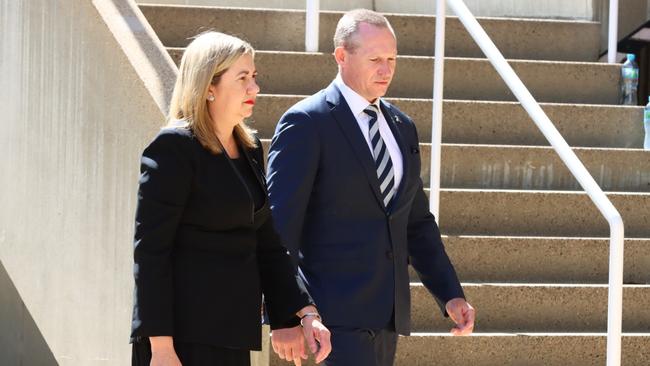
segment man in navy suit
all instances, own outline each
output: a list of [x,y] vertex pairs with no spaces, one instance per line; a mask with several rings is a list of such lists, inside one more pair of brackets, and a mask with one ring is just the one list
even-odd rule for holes
[[444,313],[456,323],[451,333],[458,335],[471,334],[474,324],[474,310],[466,301],[455,271],[445,251],[435,219],[429,210],[420,175],[421,160],[417,132],[413,121],[394,106],[381,99],[387,91],[395,70],[397,49],[394,31],[384,16],[361,8],[347,13],[339,21],[334,38],[334,54],[340,73],[327,88],[296,104],[283,115],[277,126],[269,154],[268,186],[276,225],[323,317],[323,321],[332,332],[332,351],[325,363],[329,366],[384,366],[393,364],[398,334],[408,335],[410,331],[410,296],[408,264],[413,266],[425,287],[434,295]]

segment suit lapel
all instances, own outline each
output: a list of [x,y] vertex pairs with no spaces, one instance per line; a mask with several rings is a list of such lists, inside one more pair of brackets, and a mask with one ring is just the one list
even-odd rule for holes
[[264,202],[262,208],[266,206],[269,202],[267,185],[266,184],[266,179],[264,169],[258,161],[251,155],[250,151],[246,147],[242,147],[240,150],[247,161],[255,176],[260,187],[264,193]]
[[366,140],[359,127],[356,119],[342,95],[333,82],[325,91],[328,104],[329,104],[332,116],[342,130],[356,157],[365,172],[369,183],[377,201],[380,206],[385,209],[381,195],[374,160],[368,147]]
[[243,154],[252,170],[258,182],[264,189],[266,185],[264,173],[263,169],[260,164],[255,158],[250,155],[250,151],[245,146],[240,149],[243,153]]
[[402,168],[403,172],[399,187],[398,187],[391,206],[393,211],[397,207],[408,178],[409,176],[409,149],[400,131],[398,124],[402,123],[396,115],[394,115],[390,107],[382,100],[380,101],[382,112],[391,130],[400,150],[402,158]]

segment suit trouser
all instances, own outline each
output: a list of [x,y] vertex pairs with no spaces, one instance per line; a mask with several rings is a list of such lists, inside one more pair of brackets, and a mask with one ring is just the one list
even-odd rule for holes
[[335,327],[330,327],[331,334],[332,350],[330,354],[324,362],[325,366],[392,366],[394,361],[398,335],[394,330],[385,328],[376,330],[366,329]]

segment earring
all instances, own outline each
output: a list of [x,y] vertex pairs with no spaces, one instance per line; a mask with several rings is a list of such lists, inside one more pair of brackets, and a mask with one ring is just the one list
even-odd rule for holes
[[209,94],[209,96],[207,98],[208,101],[213,102],[215,101],[215,97],[211,94]]

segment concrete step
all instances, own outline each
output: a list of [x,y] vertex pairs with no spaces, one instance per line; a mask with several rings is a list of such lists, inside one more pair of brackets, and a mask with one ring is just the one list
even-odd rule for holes
[[[186,47],[195,35],[207,29],[212,29],[246,38],[256,49],[280,51],[304,51],[305,12],[298,10],[232,8],[156,5],[141,5],[140,8],[165,46],[174,47]],[[572,61],[597,61],[599,52],[600,24],[595,22],[493,18],[478,18],[480,23],[505,57],[513,59],[559,60]],[[397,35],[399,54],[429,56],[434,54],[435,17],[418,15],[387,15]],[[446,24],[446,55],[453,57],[486,57],[456,17],[448,17]],[[320,15],[319,43],[321,52],[331,53],[334,48],[332,40],[338,20],[342,17],[342,12],[323,11]],[[547,41],[553,39],[552,47]]]
[[[440,196],[440,222],[441,233],[449,235],[483,235],[498,236],[609,237],[609,225],[585,192],[490,190],[451,189],[442,189]],[[626,238],[650,238],[650,193],[607,193],[608,197],[624,219]]]
[[[443,142],[449,143],[544,146],[550,145],[519,103],[513,102],[445,100],[443,106]],[[574,104],[550,104],[546,103],[541,106],[570,146],[594,147],[642,148],[644,135],[642,107],[592,105]],[[257,100],[251,126],[258,130],[261,138],[271,138],[278,120],[286,110],[306,96],[261,94]],[[420,140],[427,143],[431,138],[432,99],[387,98],[413,119],[417,125]]]
[[[442,234],[453,235],[526,236],[609,237],[609,226],[586,193],[582,192],[490,189],[477,189],[443,188],[440,194],[440,226]],[[650,238],[650,192],[610,192],[606,194],[622,216],[625,224],[625,237],[630,238]],[[262,142],[268,151],[269,140]],[[424,191],[428,194],[427,186]]]
[[[618,104],[619,94],[620,65],[616,64],[538,61],[509,61],[512,67],[539,102],[610,104]],[[321,53],[258,51],[256,55],[256,65],[259,72],[258,81],[264,94],[312,94],[328,85],[336,75],[337,68],[332,55]],[[444,96],[448,99],[513,101],[515,98],[488,61],[481,59],[447,58],[445,64],[445,85]],[[397,64],[397,72],[388,92],[388,97],[419,98],[429,98],[432,94],[433,57],[411,56],[399,56]],[[171,56],[178,65],[183,52],[183,48],[168,48]]]
[[[455,267],[459,277],[464,282],[548,283],[576,283],[603,284],[608,283],[609,265],[609,239],[556,237],[505,237],[483,236],[443,236],[445,248]],[[650,239],[626,239],[624,245],[624,283],[629,284],[650,284]],[[420,281],[411,267],[411,277],[414,282]]]
[[[467,337],[454,337],[447,334],[424,333],[406,337],[399,337],[395,366],[459,366],[463,365],[482,366],[524,365],[529,366],[565,366],[570,365],[591,366],[604,365],[606,356],[606,334],[601,333],[593,334],[568,333],[552,334],[545,333],[511,334],[497,334],[485,333]],[[624,334],[622,344],[622,366],[645,366],[650,356],[650,333],[641,334]],[[452,349],[453,356],[449,355]]]
[[[583,191],[581,187],[553,149],[546,147],[442,144],[442,153],[441,186],[445,188],[464,189],[480,188],[485,189],[555,190]],[[598,184],[604,191],[650,192],[650,153],[642,150],[618,149],[575,148],[574,151]],[[430,184],[430,171],[431,145],[421,143],[421,177],[426,187]],[[270,139],[262,139],[263,148],[268,151]]]
[[[464,283],[463,288],[468,301],[477,309],[477,318],[475,330],[479,332],[606,332],[607,328],[608,285],[511,284],[495,283],[472,284]],[[413,331],[447,332],[453,327],[453,322],[447,318],[443,318],[435,301],[428,291],[420,283],[413,283],[411,287],[412,302],[411,313]],[[650,332],[650,314],[647,310],[647,304],[650,299],[650,285],[625,285],[623,293],[624,308],[623,313],[623,332]]]
[[[455,337],[445,333],[414,333],[408,337],[399,337],[395,363],[396,366],[521,366],[565,366],[569,365],[590,366],[603,366],[606,358],[606,334],[602,333],[477,333],[468,337]],[[647,366],[650,355],[650,333],[625,333],[622,338],[622,366]],[[271,351],[271,366],[285,366],[290,364],[281,360]],[[311,359],[302,365],[315,365]]]
[[[442,152],[441,186],[447,188],[520,189],[518,190],[583,190],[552,147],[543,147],[490,145],[471,145],[443,144]],[[650,152],[634,149],[573,148],[573,150],[602,189],[606,191],[650,192]],[[425,185],[429,185],[431,144],[421,144],[422,169],[421,174]]]
[[[598,18],[599,4],[589,0],[575,0],[568,2],[561,0],[545,0],[541,3],[537,0],[519,0],[515,2],[505,2],[501,0],[466,0],[465,3],[473,14],[478,17],[495,17],[586,20],[592,20]],[[320,4],[320,9],[326,11],[345,11],[360,8],[374,9],[380,12],[406,14],[435,14],[435,2],[414,0],[396,2],[392,0],[322,0]],[[305,0],[136,0],[137,4],[161,4],[211,6],[222,6],[244,8],[264,8],[305,10]]]

